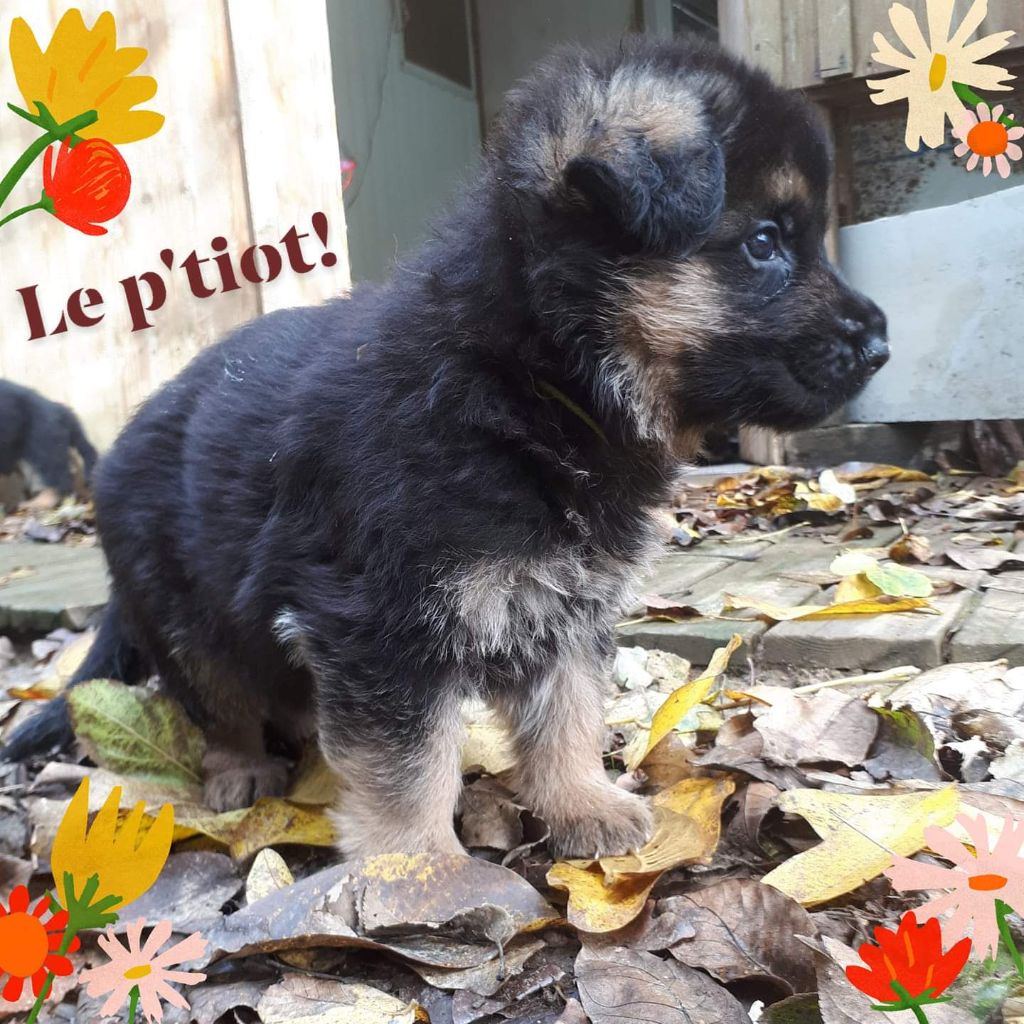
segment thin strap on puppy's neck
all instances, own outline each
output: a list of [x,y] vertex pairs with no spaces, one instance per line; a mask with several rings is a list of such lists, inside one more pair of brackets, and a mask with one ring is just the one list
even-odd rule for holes
[[609,444],[607,436],[598,423],[577,403],[570,398],[563,392],[548,381],[541,379],[534,381],[535,390],[540,397],[555,399],[580,420],[605,444]]

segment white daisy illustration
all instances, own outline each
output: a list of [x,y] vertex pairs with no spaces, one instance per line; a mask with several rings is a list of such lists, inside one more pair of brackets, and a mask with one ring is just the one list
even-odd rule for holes
[[916,152],[922,140],[927,147],[936,148],[944,143],[946,117],[955,125],[962,119],[964,105],[953,84],[985,90],[1010,90],[1006,82],[1015,78],[1006,69],[982,63],[983,59],[1005,47],[1013,32],[1008,31],[991,34],[968,44],[967,40],[980,26],[987,14],[988,0],[975,0],[960,25],[950,34],[954,0],[927,0],[928,39],[927,43],[916,16],[910,8],[900,3],[893,4],[889,12],[890,21],[898,38],[909,51],[909,55],[895,47],[880,32],[873,36],[877,49],[872,56],[878,62],[902,70],[900,74],[866,82],[875,91],[870,98],[877,104],[908,100],[907,147]]
[[988,176],[994,166],[1001,177],[1006,178],[1010,175],[1010,160],[1019,161],[1024,153],[1016,141],[1024,137],[1024,126],[1007,127],[1001,120],[1005,111],[1001,104],[991,109],[985,102],[978,104],[976,112],[966,111],[963,119],[953,131],[954,136],[961,140],[954,149],[955,156],[962,157],[971,152],[966,165],[967,171],[973,171],[981,161],[984,176]]

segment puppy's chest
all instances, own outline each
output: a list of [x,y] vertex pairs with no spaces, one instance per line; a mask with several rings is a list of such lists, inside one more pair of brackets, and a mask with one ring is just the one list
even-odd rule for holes
[[630,601],[649,560],[647,544],[634,558],[622,558],[588,547],[556,548],[543,558],[506,557],[459,567],[442,583],[450,649],[457,659],[534,657],[539,648],[553,644],[575,647],[591,644],[596,636],[612,627]]

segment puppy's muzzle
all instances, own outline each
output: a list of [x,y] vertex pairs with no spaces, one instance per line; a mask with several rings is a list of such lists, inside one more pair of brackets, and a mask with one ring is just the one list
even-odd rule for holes
[[856,295],[854,307],[838,320],[838,330],[845,343],[850,346],[865,379],[877,373],[890,359],[890,350],[887,337],[887,324],[885,316],[881,309],[864,296]]

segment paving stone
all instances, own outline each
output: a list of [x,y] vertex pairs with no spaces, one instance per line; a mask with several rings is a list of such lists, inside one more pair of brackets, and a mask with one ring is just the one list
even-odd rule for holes
[[[1006,658],[1012,667],[1024,665],[1024,572],[1010,571],[999,575],[997,582],[1008,589],[989,589],[977,603],[953,638],[951,646],[951,656],[954,661],[985,661]],[[1024,540],[1014,549],[1024,553]]]
[[946,639],[968,610],[974,596],[965,590],[957,593],[934,598],[931,603],[942,613],[938,615],[915,612],[889,613],[873,616],[852,616],[828,620],[783,622],[772,627],[761,642],[761,656],[766,663],[842,669],[880,670],[901,665],[914,665],[924,670],[943,664]]
[[0,543],[0,579],[20,569],[29,569],[32,573],[0,585],[0,630],[21,631],[48,631],[59,626],[78,629],[83,628],[108,599],[109,594],[105,564],[101,549],[25,542]]
[[1006,657],[1012,667],[1024,665],[1024,594],[997,590],[988,590],[953,638],[951,646],[951,656],[954,661],[988,661]]
[[[686,560],[693,558],[692,552],[684,551],[666,555],[644,588],[647,592],[676,598],[708,615],[717,615],[721,610],[723,595],[729,593],[771,603],[793,605],[809,602],[821,593],[819,586],[783,578],[783,572],[808,572],[825,570],[840,549],[824,543],[820,539],[796,537],[773,543],[767,541],[713,546],[705,545],[710,551],[719,550],[732,556],[757,554],[757,561],[715,559],[719,567],[713,572],[689,579],[685,592],[658,586],[676,578],[681,579]],[[709,618],[697,618],[680,623],[646,622],[619,627],[616,641],[622,646],[638,646],[666,650],[686,658],[696,665],[706,665],[715,650],[725,644],[735,632],[743,638],[743,644],[733,657],[741,662],[754,652],[769,626],[761,621]],[[876,534],[869,544],[883,543]]]

